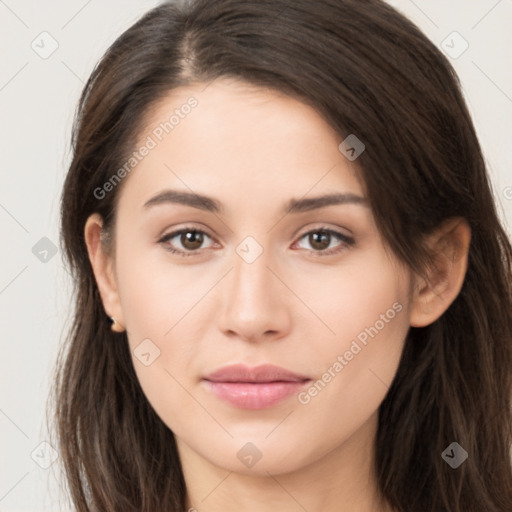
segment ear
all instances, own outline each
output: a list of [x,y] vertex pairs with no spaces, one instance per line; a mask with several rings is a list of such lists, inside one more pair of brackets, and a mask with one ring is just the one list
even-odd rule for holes
[[110,317],[114,317],[123,330],[125,324],[118,292],[117,281],[114,269],[114,259],[113,252],[107,252],[105,244],[102,239],[103,218],[97,213],[93,213],[87,220],[85,226],[84,233],[89,259],[91,263],[99,291],[106,314]]
[[434,256],[435,262],[434,268],[428,270],[426,278],[416,275],[413,284],[414,288],[410,322],[411,327],[424,327],[434,322],[445,312],[458,295],[462,287],[466,273],[471,235],[471,230],[466,220],[458,217],[449,219],[443,223],[435,232],[428,237],[427,244]]

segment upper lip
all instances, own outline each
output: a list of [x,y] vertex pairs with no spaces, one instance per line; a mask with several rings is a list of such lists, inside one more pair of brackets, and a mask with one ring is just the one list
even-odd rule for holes
[[274,365],[268,364],[252,367],[240,364],[235,364],[220,368],[204,377],[204,380],[215,382],[253,382],[257,383],[272,382],[300,382],[310,380],[309,377],[297,374],[280,367]]

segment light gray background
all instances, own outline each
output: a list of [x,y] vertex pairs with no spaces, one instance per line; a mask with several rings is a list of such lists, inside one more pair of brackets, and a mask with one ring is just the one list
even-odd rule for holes
[[[1,452],[0,473],[0,512],[65,510],[58,506],[59,487],[55,479],[59,469],[58,459],[46,470],[39,465],[51,461],[51,448],[39,445],[48,439],[43,422],[45,404],[58,345],[67,319],[71,288],[59,252],[53,257],[33,253],[32,249],[44,236],[59,247],[58,220],[60,191],[70,158],[70,133],[74,111],[82,87],[96,62],[111,43],[142,14],[159,3],[155,0],[124,1],[74,0],[32,1],[0,0],[0,42],[2,49],[0,73],[1,143],[2,185],[0,191],[1,256],[0,281],[1,346],[0,367],[1,382],[0,411]],[[509,233],[512,225],[512,174],[511,170],[512,102],[511,34],[512,4],[510,0],[397,0],[389,2],[411,18],[437,46],[449,45],[453,55],[461,50],[463,42],[454,30],[469,44],[468,50],[451,60],[460,77],[488,164],[498,207]],[[45,60],[31,48],[32,42],[41,52],[51,48],[49,36],[39,36],[46,30],[58,44],[56,51]]]

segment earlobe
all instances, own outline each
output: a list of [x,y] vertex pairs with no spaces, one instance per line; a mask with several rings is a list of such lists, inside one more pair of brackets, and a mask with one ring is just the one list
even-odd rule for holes
[[108,252],[102,239],[102,235],[103,219],[98,213],[94,213],[87,219],[84,230],[85,243],[86,243],[88,254],[105,311],[108,317],[114,317],[116,320],[115,329],[113,328],[116,332],[122,332],[124,323],[114,268],[113,256]]
[[444,222],[433,234],[428,237],[427,244],[434,257],[435,264],[429,269],[425,277],[416,276],[413,283],[414,287],[410,321],[411,327],[423,327],[432,323],[442,315],[456,298],[462,287],[466,274],[471,234],[471,230],[466,220],[461,218],[451,218]]

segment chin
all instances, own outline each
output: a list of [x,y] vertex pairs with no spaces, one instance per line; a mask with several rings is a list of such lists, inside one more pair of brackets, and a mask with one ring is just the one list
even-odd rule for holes
[[[301,440],[288,438],[286,445],[283,439],[276,436],[274,440],[265,439],[262,435],[261,440],[257,439],[250,440],[237,438],[231,440],[226,444],[218,443],[214,451],[210,450],[206,452],[202,449],[194,449],[203,457],[220,468],[240,474],[255,476],[263,476],[268,477],[268,473],[275,475],[291,473],[311,464],[322,455],[315,458],[315,451],[320,452]],[[308,449],[304,450],[305,444]]]

